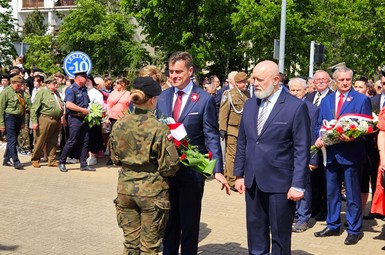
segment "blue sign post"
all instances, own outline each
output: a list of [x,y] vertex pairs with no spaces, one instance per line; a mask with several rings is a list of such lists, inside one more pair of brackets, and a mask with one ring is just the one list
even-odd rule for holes
[[69,53],[64,60],[63,66],[66,73],[69,78],[74,78],[76,72],[86,71],[89,75],[92,69],[92,63],[90,58],[86,53],[78,51],[74,51],[74,52]]

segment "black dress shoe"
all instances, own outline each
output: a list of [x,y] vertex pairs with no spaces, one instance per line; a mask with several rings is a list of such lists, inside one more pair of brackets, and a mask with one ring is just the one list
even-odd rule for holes
[[111,159],[109,159],[106,164],[108,166],[112,166],[114,164]]
[[362,239],[364,234],[362,233],[356,235],[352,234],[348,234],[347,238],[345,240],[344,244],[347,245],[354,245],[358,243],[358,241]]
[[314,236],[317,237],[323,237],[334,236],[338,236],[340,235],[340,231],[339,229],[335,230],[330,229],[326,227],[326,228],[321,231],[317,232],[314,233]]
[[61,163],[59,163],[59,170],[62,172],[68,172],[68,171],[65,166],[65,164]]
[[16,163],[13,165],[16,170],[24,170],[23,166],[24,167],[25,166],[21,163],[19,162],[17,163]]
[[84,167],[81,167],[80,170],[83,171],[96,171],[96,169],[92,167],[88,166]]
[[13,166],[13,163],[9,160],[4,160],[3,162],[3,166]]
[[371,220],[375,219],[375,215],[371,213],[370,213],[367,215],[363,216],[363,219],[366,220]]

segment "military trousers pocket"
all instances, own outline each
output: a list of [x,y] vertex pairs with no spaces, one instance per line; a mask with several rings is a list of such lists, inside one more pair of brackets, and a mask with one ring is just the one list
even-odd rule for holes
[[168,219],[169,213],[170,207],[171,209],[170,201],[165,199],[155,199],[154,201],[155,209],[156,209],[154,214],[153,217],[153,227],[156,229],[158,229],[158,232],[162,234],[163,233]]

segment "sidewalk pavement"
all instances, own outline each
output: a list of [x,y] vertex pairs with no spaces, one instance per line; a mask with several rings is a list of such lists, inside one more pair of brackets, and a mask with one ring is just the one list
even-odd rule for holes
[[[62,173],[56,168],[47,167],[45,163],[40,169],[31,167],[29,156],[20,156],[21,162],[26,165],[25,170],[21,172],[10,167],[0,166],[0,254],[57,255],[78,255],[87,254],[110,255],[121,254],[123,249],[123,234],[116,221],[114,205],[112,201],[116,196],[116,188],[118,167],[109,168],[105,166],[106,159],[98,159],[97,172],[79,172],[79,164],[67,165],[69,173]],[[216,180],[210,179],[206,183],[203,201],[199,249],[199,254],[206,255],[229,255],[248,254],[246,237],[244,196],[233,192],[229,197],[220,189],[220,185]],[[385,254],[381,249],[385,244],[385,234],[381,234],[384,224],[381,220],[364,221],[364,237],[357,245],[349,246],[343,244],[346,237],[346,231],[340,237],[315,238],[313,233],[325,228],[325,222],[312,222],[312,228],[302,233],[293,233],[292,244],[292,255],[368,255]],[[1,159],[4,151],[0,150]]]

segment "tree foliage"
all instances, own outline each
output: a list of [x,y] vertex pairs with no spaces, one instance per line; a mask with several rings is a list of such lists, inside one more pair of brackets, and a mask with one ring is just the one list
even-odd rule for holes
[[138,68],[148,60],[146,52],[139,43],[134,41],[134,26],[130,24],[129,18],[118,12],[108,12],[105,6],[94,0],[79,0],[77,3],[77,9],[71,11],[69,15],[65,18],[58,36],[60,42],[67,53],[77,50],[82,51],[88,54],[92,60],[94,71],[101,74],[108,70],[109,73],[117,74],[131,68]]
[[48,74],[53,74],[53,73],[61,71],[61,65],[55,63],[55,57],[53,54],[52,48],[53,36],[51,35],[37,35],[31,34],[24,39],[24,42],[30,44],[30,48],[26,55],[25,59],[24,68],[30,69],[33,67],[38,67]]
[[[175,50],[187,50],[192,54],[197,65],[204,67],[210,63],[209,69],[216,73],[225,73],[232,69],[244,70],[248,64],[252,65],[263,59],[273,59],[274,39],[279,39],[280,34],[281,0],[200,0],[194,1],[172,0],[168,1],[150,0],[122,0],[121,4],[125,11],[136,18],[144,30],[150,45],[158,47],[169,55]],[[326,46],[326,58],[323,64],[314,68],[327,68],[343,60],[350,67],[360,74],[373,75],[385,61],[385,19],[383,14],[385,10],[385,3],[380,0],[328,0],[324,1],[312,0],[303,0],[299,1],[287,0],[286,25],[285,71],[289,76],[298,75],[308,76],[310,48],[311,40]]]
[[30,34],[38,35],[42,36],[46,33],[47,25],[44,24],[44,17],[40,11],[36,10],[35,9],[32,13],[27,16],[23,27],[23,37],[25,37]]
[[19,37],[15,29],[15,22],[12,17],[12,10],[8,0],[0,0],[0,6],[3,10],[0,13],[0,61],[4,64],[11,64],[12,59],[16,56],[16,52],[13,46],[13,42],[18,41]]
[[214,71],[218,74],[225,74],[231,68],[241,68],[243,57],[243,44],[236,41],[236,34],[231,28],[231,13],[235,10],[234,7],[235,0],[200,0],[194,1],[172,0],[167,1],[147,0],[122,0],[121,3],[124,10],[138,20],[139,24],[143,27],[147,42],[152,46],[157,46],[160,50],[164,51],[166,56],[170,55],[173,51],[185,50],[190,52],[194,58],[195,65],[201,68],[205,68],[207,64],[211,64],[208,68]]

